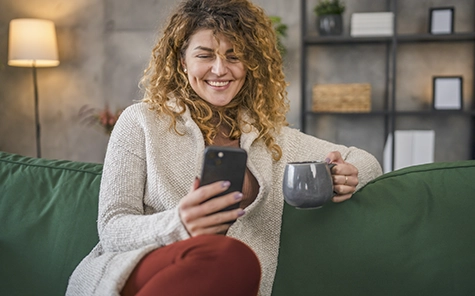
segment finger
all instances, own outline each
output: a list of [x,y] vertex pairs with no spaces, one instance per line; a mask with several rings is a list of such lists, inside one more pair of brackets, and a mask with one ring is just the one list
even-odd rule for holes
[[341,184],[346,185],[347,185],[351,186],[352,184],[351,185],[351,180],[352,179],[351,176],[350,177],[351,178],[349,183],[348,180],[349,182],[349,176],[345,175],[340,177],[342,177],[342,179],[343,179]]
[[181,212],[181,218],[185,225],[189,225],[195,221],[218,212],[229,206],[241,201],[243,197],[242,193],[238,192],[234,192],[218,197],[210,199],[202,203],[193,206],[188,208],[184,208]]
[[[219,181],[214,183],[197,188],[193,191],[185,198],[181,202],[182,207],[185,208],[192,207],[200,204],[214,196],[218,195],[219,193],[223,192],[228,189],[230,185],[230,181]],[[194,187],[197,181],[195,180],[192,187]]]
[[208,234],[212,234],[225,235],[228,230],[232,224],[230,223],[226,224],[223,224],[212,227],[204,228],[199,228],[193,231],[189,231],[190,235],[190,236],[194,237],[196,236]]
[[224,224],[230,224],[230,222],[233,222],[244,215],[245,213],[244,209],[239,208],[237,209],[218,212],[201,218],[197,220],[197,224],[201,227],[204,228],[213,227]]
[[219,212],[206,216],[197,219],[188,225],[188,231],[194,235],[208,234],[212,234],[221,233],[229,228],[232,223],[229,222],[234,221],[245,214],[245,212],[243,209],[239,208],[240,209]]
[[334,185],[334,192],[338,195],[351,194],[355,192],[356,188],[355,186],[343,185]]
[[354,166],[351,164],[345,162],[345,163],[334,166],[331,171],[334,175],[353,176],[357,176],[358,174],[358,169]]
[[199,228],[196,232],[192,232],[189,234],[193,237],[201,235],[212,234],[221,235],[225,235],[232,224],[224,224],[217,226],[208,228],[200,229]]
[[352,194],[345,194],[343,195],[335,195],[332,199],[333,202],[337,203],[345,201],[351,198],[352,196]]
[[344,161],[342,157],[340,152],[336,151],[331,151],[327,156],[325,160],[328,163],[344,163]]
[[358,185],[358,178],[354,176],[348,175],[332,175],[333,184],[336,186],[337,185],[345,185],[355,187]]
[[220,211],[224,209],[241,201],[243,197],[243,194],[239,192],[233,192],[223,196],[212,198],[202,203],[199,207],[205,215],[209,215]]

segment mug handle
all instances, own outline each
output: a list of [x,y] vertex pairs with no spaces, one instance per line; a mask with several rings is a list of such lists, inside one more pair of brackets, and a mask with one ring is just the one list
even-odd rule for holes
[[[330,166],[329,167],[330,173],[331,175],[331,169],[338,164],[332,163],[326,165]],[[333,191],[333,196],[337,195],[337,192]]]

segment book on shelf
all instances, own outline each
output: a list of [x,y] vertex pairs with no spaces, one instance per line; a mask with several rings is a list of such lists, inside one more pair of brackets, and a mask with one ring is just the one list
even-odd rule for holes
[[395,170],[414,165],[429,163],[434,162],[434,153],[435,131],[431,130],[395,130],[394,157],[394,168],[392,168],[392,147],[393,135],[389,133],[384,149],[384,163],[383,165],[385,173]]

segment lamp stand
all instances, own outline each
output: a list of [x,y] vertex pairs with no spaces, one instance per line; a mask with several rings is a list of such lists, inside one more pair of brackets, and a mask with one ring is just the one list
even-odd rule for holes
[[40,132],[39,111],[38,97],[37,76],[37,72],[35,63],[33,63],[32,70],[33,75],[34,93],[34,99],[35,115],[36,135],[36,141],[37,157],[39,158],[41,157],[41,153]]

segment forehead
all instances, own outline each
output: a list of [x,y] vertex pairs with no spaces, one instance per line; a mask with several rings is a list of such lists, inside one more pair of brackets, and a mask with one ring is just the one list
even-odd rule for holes
[[193,50],[197,47],[204,47],[212,49],[218,49],[218,47],[228,49],[233,47],[231,43],[228,38],[221,34],[215,35],[212,30],[208,29],[200,29],[190,36],[189,43],[189,49]]

